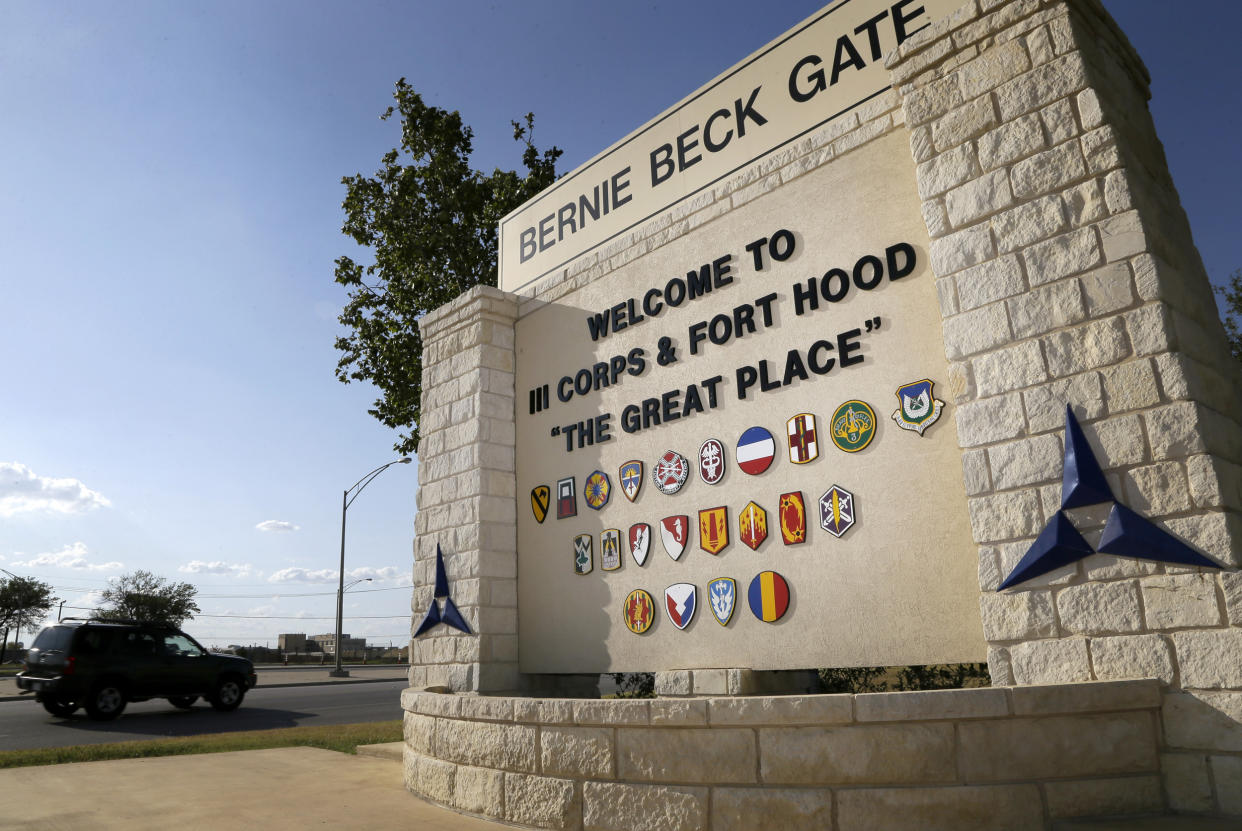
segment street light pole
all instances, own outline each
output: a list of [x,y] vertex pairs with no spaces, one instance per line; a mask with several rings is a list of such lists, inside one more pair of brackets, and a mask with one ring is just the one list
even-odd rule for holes
[[376,468],[364,476],[350,488],[343,491],[342,502],[341,539],[335,641],[335,669],[329,672],[329,677],[349,677],[349,672],[342,667],[343,596],[345,588],[344,582],[345,564],[345,538],[347,509],[367,485],[386,469],[395,464],[408,464],[413,460],[409,457],[403,457]]

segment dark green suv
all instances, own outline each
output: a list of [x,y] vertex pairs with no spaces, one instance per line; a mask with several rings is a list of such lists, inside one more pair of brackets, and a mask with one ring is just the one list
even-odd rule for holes
[[24,670],[15,677],[19,688],[32,693],[49,713],[66,718],[82,706],[93,720],[111,720],[120,715],[127,703],[165,697],[176,707],[189,709],[201,695],[219,712],[237,709],[247,691],[258,683],[253,665],[247,658],[210,653],[189,636],[170,626],[132,621],[68,620],[45,627],[37,636],[26,658]]

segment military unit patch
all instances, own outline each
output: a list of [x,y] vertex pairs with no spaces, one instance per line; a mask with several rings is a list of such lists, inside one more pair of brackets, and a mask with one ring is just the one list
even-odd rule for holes
[[834,443],[838,448],[846,452],[857,452],[865,448],[873,439],[876,428],[876,420],[874,412],[870,406],[863,401],[851,400],[842,404],[834,411],[831,421],[831,436]]
[[729,537],[727,507],[722,506],[714,508],[699,510],[699,517],[700,548],[712,554],[717,554],[729,544]]
[[587,477],[584,483],[584,499],[588,506],[595,510],[600,510],[607,504],[611,491],[611,484],[608,475],[600,470],[596,470]]
[[800,491],[781,494],[778,509],[782,538],[785,545],[799,544],[806,541],[806,519],[804,501]]
[[695,585],[687,583],[677,583],[665,589],[666,611],[671,622],[679,629],[685,629],[693,619],[697,605],[697,589]]
[[820,499],[820,523],[823,528],[839,538],[855,524],[856,514],[853,494],[834,484]]
[[667,495],[675,494],[685,482],[689,471],[688,462],[684,456],[672,450],[667,450],[660,458],[653,467],[653,482],[661,492]]
[[535,518],[538,523],[542,523],[546,517],[550,503],[550,488],[544,484],[531,489],[531,500],[532,510]]
[[622,492],[630,502],[634,502],[642,486],[644,465],[642,461],[636,460],[631,460],[622,465],[619,470],[619,479],[622,488]]
[[741,541],[753,550],[757,550],[767,537],[767,520],[766,511],[751,500],[741,511],[739,515],[739,537]]
[[790,598],[788,584],[782,576],[773,571],[766,570],[761,572],[752,579],[748,591],[748,601],[752,612],[760,621],[772,623],[780,619],[787,611]]
[[576,516],[577,511],[576,506],[575,482],[573,477],[557,480],[557,520]]
[[627,628],[632,632],[638,634],[643,634],[650,628],[654,620],[654,600],[648,592],[642,589],[635,589],[629,593],[624,603],[623,616]]
[[893,420],[903,429],[917,432],[921,436],[940,416],[944,402],[934,398],[932,381],[928,379],[922,380],[899,386],[895,392],[899,402],[899,408],[892,413]]
[[644,565],[649,551],[650,535],[651,530],[649,525],[645,523],[639,523],[630,527],[628,537],[630,552],[636,563],[640,567]]
[[574,537],[574,570],[576,574],[584,575],[590,573],[593,569],[593,536],[589,534],[584,534]]
[[738,465],[746,474],[757,475],[766,471],[773,461],[775,453],[775,442],[770,432],[763,427],[755,426],[747,429],[740,437],[737,445],[736,454]]
[[709,604],[713,615],[719,624],[726,627],[731,619],[735,608],[737,591],[736,582],[733,578],[717,578],[709,583]]
[[818,457],[818,447],[815,415],[808,413],[799,413],[787,421],[788,449],[790,461],[795,464],[807,464]]
[[713,485],[718,484],[723,478],[725,471],[725,455],[723,446],[719,440],[710,437],[701,445],[699,453],[699,468],[700,476],[706,484]]
[[660,525],[662,543],[666,551],[673,560],[678,560],[685,548],[689,533],[688,516],[681,515],[662,518]]
[[601,568],[606,571],[614,571],[621,568],[622,564],[620,545],[620,529],[606,529],[601,534],[601,553],[600,558]]

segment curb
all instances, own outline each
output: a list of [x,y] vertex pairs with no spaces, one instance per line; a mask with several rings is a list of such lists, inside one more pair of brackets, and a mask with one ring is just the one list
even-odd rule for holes
[[[408,678],[351,678],[349,679],[316,681],[263,684],[259,684],[254,689],[267,689],[318,686],[361,684],[404,681],[408,684]],[[0,702],[28,700],[34,701],[34,693],[13,695],[0,695]]]

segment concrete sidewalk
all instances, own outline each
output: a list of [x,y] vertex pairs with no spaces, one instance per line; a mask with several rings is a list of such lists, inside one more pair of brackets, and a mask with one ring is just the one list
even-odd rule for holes
[[0,793],[5,794],[5,809],[0,814],[0,829],[47,829],[116,831],[215,831],[232,828],[262,828],[266,831],[303,831],[314,826],[341,829],[413,829],[431,831],[493,831],[502,825],[460,815],[425,803],[404,790],[400,763],[387,759],[350,755],[314,748],[285,748],[227,753],[68,764],[0,770]]
[[[256,671],[258,678],[258,688],[272,688],[313,685],[363,683],[407,679],[409,665],[369,664],[365,665],[347,665],[350,676],[346,678],[332,678],[327,674],[334,666],[259,667]],[[34,699],[33,694],[22,695],[13,677],[0,678],[0,701]]]

